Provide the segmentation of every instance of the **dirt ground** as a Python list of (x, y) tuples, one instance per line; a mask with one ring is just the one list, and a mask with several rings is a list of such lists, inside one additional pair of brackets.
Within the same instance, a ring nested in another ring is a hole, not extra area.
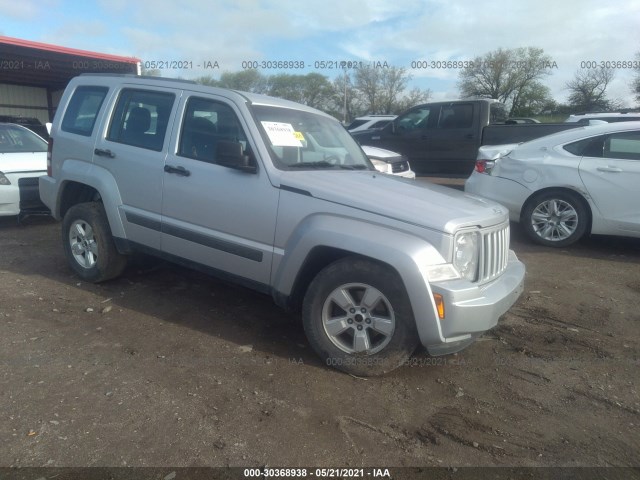
[(81, 283), (66, 265), (62, 250), (59, 224), (47, 217), (30, 217), (19, 227), (12, 218), (0, 220), (0, 466), (397, 466), (640, 466), (640, 240), (595, 236), (565, 251), (534, 246), (512, 225), (512, 247), (527, 266), (525, 293), (494, 329), (459, 355), (435, 358), (419, 352), (409, 364), (382, 378), (359, 379), (325, 367), (313, 354), (296, 319), (282, 313), (269, 298), (166, 263), (143, 258), (120, 278), (100, 285)]

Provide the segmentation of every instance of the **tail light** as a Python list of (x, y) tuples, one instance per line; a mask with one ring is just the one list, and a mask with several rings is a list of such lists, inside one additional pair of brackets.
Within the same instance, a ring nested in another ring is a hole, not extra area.
[(490, 174), (491, 171), (495, 165), (495, 161), (493, 160), (477, 160), (475, 166), (475, 170), (476, 172), (486, 174)]
[(53, 138), (50, 137), (48, 141), (47, 158), (47, 175), (51, 177), (52, 175), (52, 156), (53, 142)]

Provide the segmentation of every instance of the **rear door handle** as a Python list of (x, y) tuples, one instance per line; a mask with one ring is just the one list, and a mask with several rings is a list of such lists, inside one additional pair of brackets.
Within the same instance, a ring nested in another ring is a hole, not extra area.
[(612, 167), (609, 166), (605, 167), (598, 167), (597, 170), (602, 172), (606, 172), (619, 173), (623, 171), (622, 169), (617, 167)]
[(176, 174), (182, 176), (190, 176), (190, 171), (181, 166), (164, 165), (164, 171), (168, 173)]
[(111, 151), (108, 149), (103, 149), (95, 148), (94, 150), (94, 154), (100, 156), (105, 156), (110, 158), (114, 158), (115, 156), (115, 154)]

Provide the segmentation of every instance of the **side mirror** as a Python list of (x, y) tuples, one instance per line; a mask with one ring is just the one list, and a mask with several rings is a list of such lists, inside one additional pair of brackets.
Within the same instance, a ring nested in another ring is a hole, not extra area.
[(226, 167), (250, 173), (256, 173), (257, 169), (256, 164), (252, 163), (249, 156), (244, 154), (242, 144), (237, 142), (222, 140), (216, 144), (216, 163)]

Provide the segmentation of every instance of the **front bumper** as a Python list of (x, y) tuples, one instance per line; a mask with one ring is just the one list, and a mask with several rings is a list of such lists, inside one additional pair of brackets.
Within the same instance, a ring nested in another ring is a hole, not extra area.
[(458, 280), (431, 284), (432, 291), (443, 296), (445, 312), (445, 316), (443, 320), (438, 319), (441, 335), (440, 339), (428, 339), (424, 345), (431, 355), (440, 355), (454, 353), (461, 350), (470, 344), (484, 332), (494, 327), (498, 322), (499, 317), (505, 313), (517, 300), (524, 288), (525, 265), (519, 261), (513, 251), (509, 251), (509, 258), (506, 270), (496, 279), (483, 285), (475, 285), (463, 280)]

